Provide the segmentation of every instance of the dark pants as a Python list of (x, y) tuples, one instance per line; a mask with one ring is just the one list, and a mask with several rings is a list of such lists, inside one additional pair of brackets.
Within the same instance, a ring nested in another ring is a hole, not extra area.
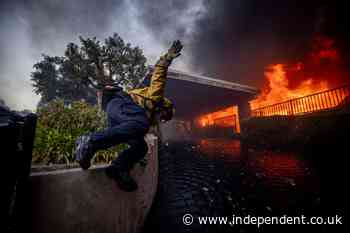
[(116, 97), (111, 100), (107, 105), (106, 111), (107, 113), (108, 126), (105, 130), (91, 134), (93, 147), (97, 150), (106, 149), (121, 143), (127, 143), (129, 147), (118, 155), (118, 156), (112, 163), (130, 171), (134, 165), (146, 155), (148, 149), (147, 144), (144, 139), (144, 137), (148, 131), (150, 126), (149, 120), (144, 109), (135, 103), (127, 93), (123, 92), (119, 92)]

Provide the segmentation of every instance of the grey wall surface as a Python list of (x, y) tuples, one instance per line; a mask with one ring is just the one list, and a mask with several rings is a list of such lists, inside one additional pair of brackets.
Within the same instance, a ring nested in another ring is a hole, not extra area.
[(83, 171), (79, 168), (75, 168), (50, 171), (33, 171), (30, 177), (28, 201), (31, 205), (27, 210), (27, 216), (30, 216), (29, 227), (28, 231), (38, 233), (100, 233), (124, 232), (126, 233), (139, 232), (142, 227), (153, 200), (157, 188), (158, 170), (157, 138), (153, 136), (147, 135), (147, 140), (149, 147), (149, 151), (146, 157), (148, 161), (146, 166), (136, 165), (131, 174), (137, 180), (139, 187), (137, 191), (129, 193), (120, 190), (116, 183), (105, 176), (104, 169), (105, 165), (101, 165), (97, 167), (91, 168), (87, 171)]

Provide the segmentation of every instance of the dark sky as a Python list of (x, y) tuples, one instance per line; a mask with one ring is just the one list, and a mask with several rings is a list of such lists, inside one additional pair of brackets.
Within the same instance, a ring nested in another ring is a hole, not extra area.
[(266, 66), (273, 63), (291, 63), (300, 60), (310, 49), (312, 37), (317, 34), (326, 35), (335, 39), (344, 61), (349, 61), (348, 9), (339, 1), (293, 0), (276, 1), (268, 0), (222, 0), (218, 1), (200, 0), (146, 0), (39, 0), (7, 1), (1, 0), (0, 5), (0, 96), (11, 106), (17, 108), (34, 108), (39, 98), (33, 94), (29, 78), (33, 64), (40, 59), (40, 54), (62, 55), (67, 42), (76, 42), (79, 35), (88, 36), (96, 36), (101, 40), (114, 32), (119, 33), (125, 40), (142, 47), (151, 64), (173, 39), (181, 39), (185, 45), (182, 58), (174, 64), (175, 68), (208, 75), (222, 79), (261, 87), (263, 80), (263, 74)]

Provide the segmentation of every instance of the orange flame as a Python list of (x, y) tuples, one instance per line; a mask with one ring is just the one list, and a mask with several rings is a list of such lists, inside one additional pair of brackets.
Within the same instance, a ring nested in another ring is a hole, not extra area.
[(299, 62), (293, 65), (277, 64), (269, 65), (266, 70), (264, 75), (266, 80), (260, 95), (250, 103), (252, 110), (257, 109), (300, 97), (306, 96), (332, 88), (341, 83), (344, 83), (346, 77), (341, 66), (340, 57), (337, 50), (334, 47), (334, 41), (329, 38), (321, 36), (317, 36), (312, 41), (312, 50), (310, 54), (306, 56), (303, 62)]
[(240, 131), (238, 116), (238, 107), (236, 106), (232, 106), (215, 112), (209, 113), (200, 117), (199, 116), (198, 122), (200, 127), (218, 126), (221, 127), (232, 127), (238, 134)]
[[(301, 82), (296, 89), (291, 89), (289, 86), (289, 81), (283, 64), (277, 64), (269, 66), (269, 67), (265, 73), (265, 76), (268, 82), (268, 89), (263, 90), (261, 95), (252, 101), (250, 103), (252, 109), (256, 109), (261, 107), (270, 105), (292, 99), (312, 94), (316, 92), (323, 91), (329, 89), (329, 84), (327, 80), (323, 80), (318, 82), (315, 81), (311, 78), (306, 79)], [(300, 70), (300, 64), (295, 68)]]

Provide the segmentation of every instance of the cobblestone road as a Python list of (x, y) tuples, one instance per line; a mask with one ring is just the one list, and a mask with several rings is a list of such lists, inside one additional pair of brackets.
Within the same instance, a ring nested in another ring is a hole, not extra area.
[[(182, 215), (189, 213), (195, 216), (232, 216), (232, 214), (239, 216), (253, 215), (258, 216), (280, 216), (284, 214), (295, 216), (300, 214), (313, 215), (320, 213), (320, 178), (308, 161), (293, 153), (288, 153), (265, 151), (260, 151), (250, 148), (242, 148), (240, 141), (235, 140), (209, 139), (193, 143), (186, 143), (182, 142), (165, 144), (160, 151), (159, 166), (160, 167), (158, 192), (145, 229), (154, 232), (253, 232), (271, 232), (267, 229), (257, 229), (251, 226), (213, 226), (194, 224), (190, 226), (185, 226), (182, 221)], [(293, 228), (287, 228), (283, 225), (282, 231), (287, 232), (293, 232)]]

